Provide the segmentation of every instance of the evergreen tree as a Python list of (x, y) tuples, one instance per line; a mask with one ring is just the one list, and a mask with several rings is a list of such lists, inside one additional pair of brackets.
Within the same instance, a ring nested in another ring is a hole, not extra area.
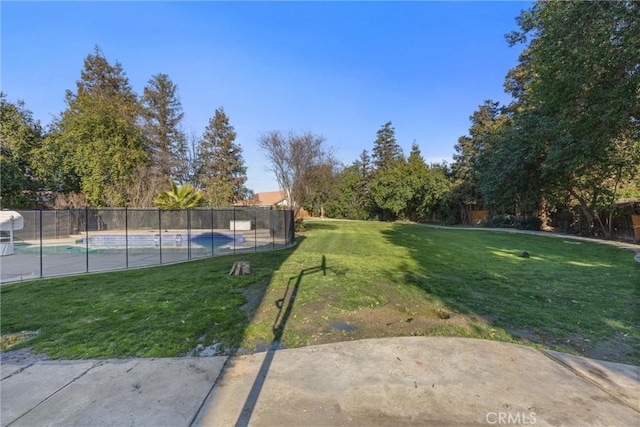
[[(54, 133), (55, 137), (50, 139), (45, 150), (61, 153), (60, 157), (65, 163), (59, 166), (77, 177), (80, 190), (85, 194), (88, 204), (92, 206), (120, 206), (127, 203), (124, 190), (137, 178), (136, 171), (140, 165), (146, 163), (147, 157), (144, 148), (144, 139), (139, 124), (141, 110), (137, 97), (132, 89), (120, 63), (110, 64), (97, 45), (93, 53), (86, 57), (80, 79), (76, 84), (76, 92), (67, 91), (66, 98), (67, 108), (62, 114), (60, 119), (55, 125)], [(66, 188), (67, 192), (75, 188)]]
[(208, 206), (225, 206), (244, 199), (248, 193), (246, 186), (246, 170), (240, 146), (235, 143), (236, 134), (233, 127), (229, 124), (229, 120), (223, 109), (215, 109), (214, 117), (210, 119), (209, 123), (203, 135), (198, 148), (196, 180), (197, 186), (205, 191), (205, 201)]
[(454, 147), (456, 153), (453, 156), (454, 162), (452, 166), (454, 186), (452, 193), (452, 202), (460, 209), (460, 218), (463, 223), (467, 221), (469, 210), (476, 210), (484, 208), (487, 203), (483, 197), (479, 184), (481, 170), (480, 159), (481, 153), (485, 153), (485, 159), (491, 158), (491, 138), (503, 124), (506, 118), (502, 108), (499, 103), (491, 100), (486, 100), (470, 117), (471, 125), (468, 135), (462, 136), (458, 139), (458, 143)]
[(363, 220), (370, 219), (372, 215), (373, 203), (368, 188), (368, 178), (370, 171), (367, 166), (368, 160), (368, 155), (365, 149), (359, 159), (338, 173), (334, 180), (334, 184), (336, 188), (334, 192), (335, 197), (327, 202), (327, 207), (326, 212), (328, 216), (335, 218), (341, 218), (357, 220)]
[(362, 199), (369, 198), (370, 196), (370, 191), (369, 187), (371, 180), (373, 170), (372, 169), (371, 158), (367, 150), (363, 150), (360, 155), (359, 159), (353, 164), (358, 164), (358, 170), (362, 179), (362, 185), (359, 190), (359, 194)]
[(34, 207), (39, 198), (37, 191), (40, 185), (34, 173), (34, 151), (41, 142), (43, 132), (39, 122), (33, 119), (31, 111), (26, 109), (24, 102), (19, 101), (15, 104), (7, 101), (5, 93), (0, 93), (0, 208), (17, 208)]
[(377, 132), (377, 137), (375, 141), (372, 156), (375, 169), (372, 174), (369, 189), (375, 205), (378, 210), (378, 214), (382, 220), (392, 220), (397, 218), (400, 213), (404, 211), (407, 202), (411, 196), (411, 190), (404, 179), (404, 159), (401, 147), (396, 142), (394, 129), (391, 122), (386, 122)]
[(407, 180), (406, 171), (406, 165), (404, 160), (397, 160), (390, 163), (383, 168), (376, 170), (371, 187), (372, 198), (379, 211), (380, 219), (385, 221), (394, 220), (401, 216), (406, 210), (407, 204), (413, 195), (413, 191)]
[(371, 174), (372, 168), (371, 162), (371, 158), (367, 150), (363, 150), (360, 155), (358, 162), (360, 174), (366, 183), (369, 179)]
[(180, 99), (176, 93), (177, 87), (166, 74), (157, 74), (152, 77), (144, 89), (143, 101), (144, 132), (146, 140), (146, 148), (150, 162), (150, 169), (157, 180), (164, 182), (168, 180), (184, 183), (188, 175), (187, 166), (184, 160), (188, 157), (186, 137), (180, 126), (184, 115)]
[(401, 147), (397, 143), (395, 137), (395, 130), (390, 121), (382, 126), (377, 132), (377, 137), (374, 143), (373, 154), (373, 161), (376, 168), (381, 169), (393, 162), (404, 159)]
[(406, 182), (411, 190), (411, 196), (407, 203), (404, 215), (406, 219), (417, 221), (424, 219), (424, 214), (421, 210), (426, 193), (425, 185), (427, 180), (428, 168), (421, 153), (419, 146), (414, 142), (406, 164)]
[(443, 168), (437, 165), (433, 166), (427, 165), (422, 155), (418, 145), (414, 143), (406, 164), (406, 181), (412, 192), (411, 198), (408, 200), (405, 212), (405, 218), (415, 221), (422, 222), (432, 220), (434, 214), (444, 200), (449, 190), (449, 181)]

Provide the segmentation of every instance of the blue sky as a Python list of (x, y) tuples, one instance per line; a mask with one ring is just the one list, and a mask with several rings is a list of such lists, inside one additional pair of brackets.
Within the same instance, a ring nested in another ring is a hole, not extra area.
[(257, 192), (277, 189), (277, 185), (257, 142), (262, 133), (272, 130), (308, 131), (323, 135), (341, 163), (351, 164), (364, 148), (370, 152), (379, 127), (392, 120), (399, 143), (407, 155), (414, 140), (427, 161), (451, 160), (458, 137), (468, 132), (470, 115), (486, 98), (508, 103), (509, 97), (503, 91), (504, 76), (517, 62), (521, 47), (509, 48), (503, 35), (517, 28), (515, 19), (531, 2), (6, 2), (1, 2), (1, 86), (11, 102), (21, 99), (44, 125), (65, 109), (64, 96), (67, 89), (74, 90), (85, 58), (98, 44), (110, 62), (120, 61), (135, 91), (140, 94), (152, 74), (165, 73), (177, 84), (185, 115), (183, 126), (186, 133), (200, 136), (216, 108), (223, 107), (236, 131), (248, 170), (248, 187)]

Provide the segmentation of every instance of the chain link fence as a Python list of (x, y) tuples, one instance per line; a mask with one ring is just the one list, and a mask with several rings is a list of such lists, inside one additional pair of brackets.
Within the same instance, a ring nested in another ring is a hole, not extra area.
[(200, 208), (176, 211), (167, 211), (155, 209), (113, 208), (96, 209), (85, 208), (64, 210), (17, 210), (24, 217), (24, 229), (14, 231), (15, 254), (0, 258), (1, 265), (0, 282), (4, 283), (35, 278), (153, 266), (221, 255), (273, 250), (292, 246), (295, 238), (294, 212), (290, 210), (279, 210), (267, 208)]

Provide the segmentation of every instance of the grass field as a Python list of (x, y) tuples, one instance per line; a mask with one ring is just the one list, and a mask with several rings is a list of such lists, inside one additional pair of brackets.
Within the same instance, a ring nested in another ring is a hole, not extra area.
[[(548, 237), (487, 231), (445, 230), (416, 225), (367, 222), (308, 221), (307, 231), (296, 247), (281, 251), (211, 259), (154, 268), (38, 281), (3, 286), (1, 290), (1, 330), (6, 342), (13, 333), (39, 331), (11, 347), (29, 346), (54, 358), (154, 357), (193, 354), (213, 345), (219, 351), (250, 351), (264, 348), (275, 340), (289, 347), (373, 337), (417, 335), (440, 335), (482, 338), (527, 344), (612, 361), (640, 365), (640, 264), (633, 260), (633, 252), (609, 246)], [(228, 277), (233, 260), (251, 260), (251, 276)], [(518, 257), (524, 250), (530, 254), (529, 258)]]

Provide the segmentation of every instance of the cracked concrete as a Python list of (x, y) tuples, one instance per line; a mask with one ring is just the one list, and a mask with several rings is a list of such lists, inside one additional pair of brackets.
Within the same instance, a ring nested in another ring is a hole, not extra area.
[(543, 426), (619, 426), (640, 425), (640, 367), (599, 361), (506, 343), (473, 339), (437, 337), (397, 337), (346, 342), (294, 349), (279, 349), (274, 345), (267, 352), (234, 357), (178, 358), (84, 361), (37, 361), (33, 363), (1, 362), (0, 426), (217, 426), (240, 425), (262, 426), (437, 425), (533, 424)]

